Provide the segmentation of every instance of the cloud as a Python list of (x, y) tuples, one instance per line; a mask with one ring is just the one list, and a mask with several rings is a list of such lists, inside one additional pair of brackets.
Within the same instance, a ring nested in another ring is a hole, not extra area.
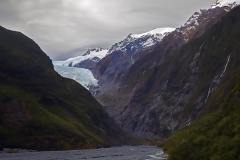
[(140, 33), (145, 32), (157, 27), (179, 27), (196, 11), (202, 8), (209, 8), (216, 0), (181, 0), (123, 0), (119, 1), (115, 0), (34, 0), (23, 0), (19, 1), (13, 0), (2, 0), (0, 3), (0, 24), (4, 27), (22, 32), (36, 41), (45, 52), (54, 60), (65, 59), (84, 52), (88, 49), (94, 47), (103, 47), (107, 48), (126, 37), (130, 33)]

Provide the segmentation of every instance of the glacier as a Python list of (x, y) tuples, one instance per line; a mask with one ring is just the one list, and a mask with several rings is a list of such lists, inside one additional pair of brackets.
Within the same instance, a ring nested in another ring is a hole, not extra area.
[(89, 90), (90, 86), (98, 86), (98, 80), (95, 79), (91, 71), (87, 69), (83, 68), (70, 67), (66, 66), (59, 65), (55, 63), (56, 64), (52, 63), (54, 64), (54, 68), (56, 72), (58, 72), (61, 76), (72, 79), (79, 83), (87, 89)]

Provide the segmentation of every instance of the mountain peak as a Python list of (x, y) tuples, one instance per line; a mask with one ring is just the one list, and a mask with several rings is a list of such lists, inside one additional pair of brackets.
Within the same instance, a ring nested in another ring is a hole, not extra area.
[(156, 28), (150, 31), (140, 34), (130, 34), (131, 37), (135, 38), (139, 38), (146, 35), (153, 35), (158, 34), (165, 35), (167, 33), (171, 32), (175, 30), (175, 28), (167, 27), (165, 28)]
[(169, 33), (175, 30), (175, 28), (167, 27), (165, 28), (156, 28), (150, 31), (144, 33), (138, 34), (129, 34), (124, 40), (119, 42), (115, 44), (109, 49), (109, 53), (112, 53), (118, 50), (118, 51), (127, 52), (126, 50), (128, 47), (130, 51), (134, 50), (134, 54), (139, 51), (142, 50), (144, 50), (153, 46), (158, 43)]
[(240, 0), (218, 0), (210, 7), (212, 8), (221, 7), (228, 6), (232, 8), (233, 8), (239, 5), (240, 4)]
[(196, 12), (189, 18), (185, 24), (176, 30), (176, 31), (181, 32), (183, 33), (185, 42), (189, 41), (190, 38), (194, 36), (196, 37), (197, 34), (200, 33), (199, 28), (203, 28), (204, 25), (205, 27), (209, 26), (209, 21), (211, 25), (212, 24), (217, 22), (219, 18), (223, 17), (221, 16), (228, 12), (232, 9), (240, 4), (240, 0), (218, 0), (208, 9), (201, 9), (200, 12)]
[(78, 56), (76, 57), (70, 58), (64, 61), (53, 61), (54, 65), (69, 66), (73, 66), (79, 63), (88, 59), (90, 59), (94, 61), (98, 61), (107, 55), (108, 51), (108, 49), (104, 49), (99, 47), (98, 48), (90, 49), (84, 54), (82, 56)]
[(98, 48), (88, 49), (88, 51), (84, 54), (82, 55), (85, 56), (90, 54), (94, 52), (100, 52), (104, 50), (107, 50), (100, 47), (96, 47)]

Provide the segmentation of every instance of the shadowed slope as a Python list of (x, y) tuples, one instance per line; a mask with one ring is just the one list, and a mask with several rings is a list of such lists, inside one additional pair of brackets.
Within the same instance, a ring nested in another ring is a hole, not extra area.
[(121, 144), (125, 139), (121, 131), (115, 123), (103, 109), (101, 105), (96, 101), (86, 89), (74, 81), (69, 79), (63, 78), (55, 72), (51, 61), (35, 42), (18, 32), (14, 32), (0, 27), (0, 115), (0, 145), (7, 147), (17, 147), (41, 150), (49, 150), (87, 148), (95, 148), (101, 146), (114, 145)]

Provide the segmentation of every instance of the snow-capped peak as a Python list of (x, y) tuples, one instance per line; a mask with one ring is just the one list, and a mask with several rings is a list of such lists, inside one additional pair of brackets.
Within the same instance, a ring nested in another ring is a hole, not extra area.
[(90, 49), (82, 56), (84, 56), (97, 53), (97, 52), (100, 53), (101, 52), (102, 54), (102, 51), (107, 50), (100, 47), (97, 48), (91, 49)]
[(175, 30), (175, 28), (167, 27), (165, 28), (156, 28), (148, 32), (147, 32), (140, 34), (130, 34), (131, 37), (135, 38), (139, 38), (146, 35), (154, 35), (159, 34), (163, 35), (167, 33), (171, 32)]
[(172, 28), (169, 27), (165, 28), (157, 28), (147, 32), (139, 34), (129, 34), (124, 40), (117, 43), (112, 46), (109, 50), (109, 54), (110, 54), (116, 51), (121, 51), (121, 52), (133, 55), (137, 57), (136, 54), (136, 53), (149, 48), (153, 46), (162, 41), (163, 38), (169, 33), (175, 30), (175, 28)]
[(233, 8), (240, 4), (240, 0), (218, 0), (210, 7), (213, 8), (219, 7), (230, 6), (232, 8)]
[(107, 55), (108, 51), (108, 49), (96, 48), (95, 49), (91, 49), (86, 52), (83, 56), (79, 56), (67, 59), (68, 60), (62, 61), (54, 61), (53, 63), (54, 65), (67, 66), (74, 66), (76, 64), (88, 59), (90, 59), (94, 61), (98, 61)]

